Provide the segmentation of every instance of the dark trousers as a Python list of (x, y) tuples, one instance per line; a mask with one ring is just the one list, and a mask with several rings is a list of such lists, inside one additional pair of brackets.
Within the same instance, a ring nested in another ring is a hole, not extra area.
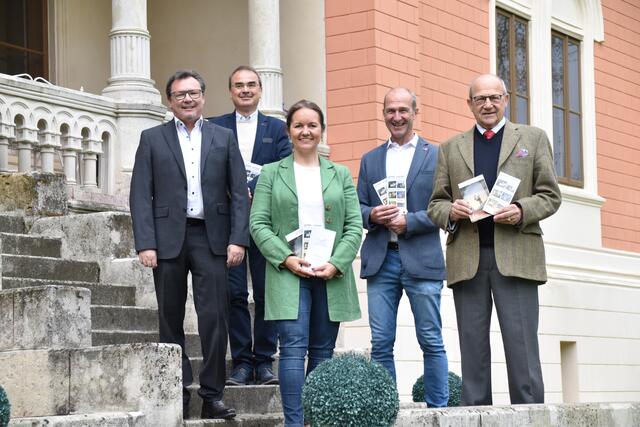
[(159, 334), (160, 342), (180, 344), (182, 352), (183, 400), (189, 400), (189, 394), (187, 388), (193, 381), (191, 365), (185, 349), (185, 336), (183, 326), (187, 293), (187, 275), (191, 271), (194, 301), (198, 321), (198, 328), (202, 347), (203, 363), (199, 378), (200, 386), (199, 395), (206, 400), (222, 400), (225, 382), (225, 362), (227, 342), (228, 312), (227, 271), (225, 257), (213, 255), (209, 247), (204, 225), (188, 225), (182, 249), (177, 258), (158, 260), (158, 266), (154, 271), (154, 280), (159, 312)]
[(229, 288), (231, 304), (230, 309), (229, 340), (234, 368), (241, 366), (251, 369), (263, 365), (271, 366), (273, 361), (273, 355), (276, 351), (277, 341), (277, 331), (274, 322), (264, 320), (265, 266), (266, 268), (266, 261), (252, 240), (248, 252), (248, 262), (251, 274), (253, 293), (255, 304), (255, 314), (252, 335), (252, 328), (250, 315), (248, 307), (247, 256), (240, 265), (229, 270)]
[(492, 405), (490, 330), (492, 307), (494, 300), (500, 326), (507, 368), (511, 404), (544, 403), (544, 388), (541, 370), (537, 335), (539, 306), (538, 299), (538, 282), (515, 277), (506, 277), (500, 274), (497, 267), (493, 248), (481, 247), (478, 272), (474, 278), (456, 284), (452, 286), (456, 313), (460, 345), (463, 384), (462, 393), (462, 405)]

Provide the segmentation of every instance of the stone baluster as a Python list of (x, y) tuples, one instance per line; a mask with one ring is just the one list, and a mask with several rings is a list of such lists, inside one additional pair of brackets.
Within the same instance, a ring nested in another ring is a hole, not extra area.
[(10, 143), (15, 137), (14, 130), (15, 126), (11, 123), (0, 122), (0, 172), (9, 172), (9, 147)]
[(32, 162), (32, 153), (34, 149), (34, 145), (37, 149), (38, 137), (38, 129), (34, 127), (30, 127), (24, 123), (16, 126), (16, 138), (14, 143), (16, 148), (18, 151), (18, 172), (31, 172), (33, 167)]
[(85, 189), (98, 188), (97, 173), (97, 165), (98, 155), (102, 154), (102, 140), (90, 138), (84, 141), (83, 158), (83, 186)]
[(54, 173), (54, 161), (56, 149), (60, 148), (60, 132), (45, 130), (38, 133), (40, 155), (41, 153), (41, 162), (42, 172), (50, 173)]
[(76, 177), (77, 159), (77, 153), (82, 150), (82, 137), (73, 135), (63, 135), (62, 139), (63, 161), (64, 171), (67, 183), (72, 185), (77, 183)]

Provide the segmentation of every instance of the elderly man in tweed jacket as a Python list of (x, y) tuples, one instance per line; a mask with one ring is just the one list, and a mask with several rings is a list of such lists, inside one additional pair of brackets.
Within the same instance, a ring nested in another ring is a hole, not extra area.
[[(448, 285), (453, 290), (460, 344), (463, 382), (462, 401), (463, 405), (492, 405), (491, 356), (489, 334), (492, 307), (495, 302), (505, 350), (511, 403), (543, 403), (544, 393), (537, 336), (539, 306), (537, 285), (546, 282), (545, 253), (539, 221), (555, 213), (562, 201), (554, 170), (553, 159), (549, 141), (541, 129), (509, 122), (503, 117), (509, 98), (504, 82), (496, 75), (480, 75), (471, 82), (468, 104), (478, 123), (471, 129), (441, 144), (433, 192), (428, 208), (428, 217), (448, 232), (446, 255)], [(512, 202), (494, 215), (474, 223), (468, 220), (473, 208), (462, 198), (458, 183), (482, 174), (491, 189), (499, 172), (504, 172), (521, 180)]]

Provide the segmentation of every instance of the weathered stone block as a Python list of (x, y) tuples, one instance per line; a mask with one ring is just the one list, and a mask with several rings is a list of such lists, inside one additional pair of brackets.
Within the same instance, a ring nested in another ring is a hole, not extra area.
[(63, 415), (69, 413), (69, 350), (22, 350), (14, 351), (0, 352), (0, 383), (5, 389), (12, 406), (11, 411), (12, 417)]
[[(157, 309), (157, 302), (154, 285), (152, 269), (142, 266), (137, 258), (129, 258), (115, 259), (101, 266), (101, 272), (102, 280), (106, 283), (115, 283), (136, 286), (136, 305), (143, 307)], [(184, 325), (184, 329), (186, 333), (197, 333), (198, 329), (197, 324), (197, 317), (194, 306), (191, 275), (187, 277), (188, 292), (186, 306)]]
[(145, 414), (145, 426), (182, 426), (182, 393), (181, 352), (180, 347), (176, 345), (150, 343), (97, 347), (71, 352), (70, 373), (70, 402), (71, 410), (78, 413), (101, 411), (123, 411), (136, 410)]
[(92, 261), (103, 261), (107, 259), (131, 257), (135, 256), (130, 214), (118, 212), (102, 212), (98, 213), (69, 215), (61, 217), (40, 218), (34, 222), (29, 233), (52, 237), (62, 238), (63, 242), (61, 250), (63, 258)]
[(90, 293), (87, 289), (62, 286), (44, 286), (38, 287), (4, 290), (0, 292), (0, 322), (3, 326), (0, 335), (0, 350), (35, 349), (41, 348), (54, 349), (90, 347), (91, 343)]
[(145, 421), (144, 413), (136, 412), (114, 413), (105, 413), (77, 414), (61, 416), (31, 417), (14, 419), (9, 423), (9, 427), (86, 427), (90, 426), (109, 427), (141, 427), (145, 426), (144, 419)]
[(32, 172), (30, 173), (0, 173), (0, 187), (4, 191), (0, 192), (0, 211), (8, 211), (19, 210), (31, 215), (58, 216), (67, 213), (67, 195), (64, 175), (60, 174), (42, 173)]

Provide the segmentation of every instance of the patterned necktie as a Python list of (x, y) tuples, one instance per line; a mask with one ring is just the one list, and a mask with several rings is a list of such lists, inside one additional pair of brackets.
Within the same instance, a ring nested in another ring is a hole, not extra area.
[(485, 133), (484, 131), (483, 135), (486, 140), (489, 140), (495, 136), (495, 132), (494, 132), (491, 130), (485, 130)]

